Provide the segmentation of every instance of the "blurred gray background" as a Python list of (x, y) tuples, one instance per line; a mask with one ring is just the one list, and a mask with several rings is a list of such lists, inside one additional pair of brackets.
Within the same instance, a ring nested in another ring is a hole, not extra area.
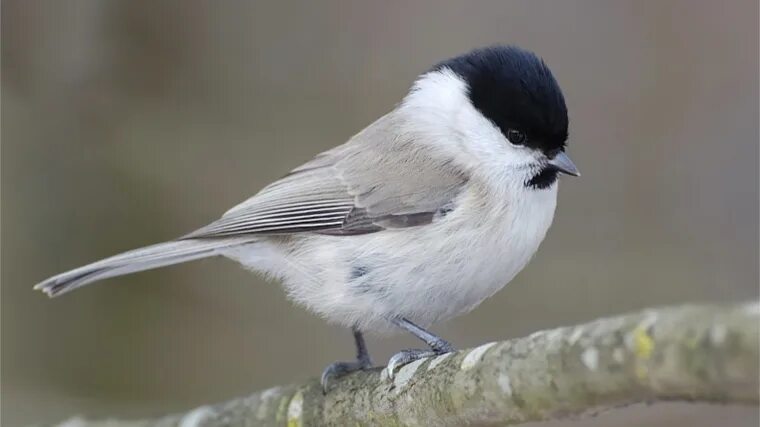
[[(351, 335), (288, 303), (278, 285), (247, 273), (229, 261), (209, 260), (111, 280), (52, 301), (31, 290), (32, 285), (45, 277), (116, 252), (175, 237), (217, 218), (222, 212), (317, 153), (342, 142), (394, 106), (417, 75), (441, 59), (492, 43), (513, 43), (536, 51), (549, 63), (565, 92), (571, 118), (569, 151), (584, 177), (563, 180), (555, 223), (534, 261), (505, 289), (469, 315), (434, 328), (461, 348), (650, 306), (696, 302), (724, 303), (758, 299), (758, 6), (756, 1), (394, 1), (372, 2), (47, 1), (4, 1), (2, 14), (2, 425), (55, 421), (72, 415), (129, 417), (159, 415), (318, 375), (327, 363), (353, 356)], [(755, 409), (671, 404), (629, 408), (568, 425), (758, 425)], [(375, 361), (382, 363), (412, 338), (369, 339)]]

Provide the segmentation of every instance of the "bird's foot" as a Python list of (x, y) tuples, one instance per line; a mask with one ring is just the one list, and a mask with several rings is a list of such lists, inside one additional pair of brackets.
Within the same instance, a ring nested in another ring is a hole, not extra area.
[(397, 370), (405, 365), (420, 359), (437, 356), (454, 351), (454, 348), (447, 342), (442, 340), (436, 347), (429, 350), (421, 349), (409, 349), (403, 350), (391, 357), (386, 368), (387, 375), (389, 379), (393, 379)]
[(373, 364), (369, 361), (357, 361), (355, 362), (335, 362), (327, 366), (323, 371), (320, 380), (323, 392), (326, 394), (331, 381), (351, 373), (358, 371), (370, 369)]

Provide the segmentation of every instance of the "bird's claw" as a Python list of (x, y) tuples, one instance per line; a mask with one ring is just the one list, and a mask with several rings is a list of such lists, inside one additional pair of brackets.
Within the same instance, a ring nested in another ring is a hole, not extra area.
[(413, 349), (407, 349), (399, 352), (392, 356), (389, 360), (386, 369), (387, 375), (389, 379), (393, 380), (396, 370), (401, 367), (412, 362), (423, 358), (432, 357), (442, 353), (431, 350)]

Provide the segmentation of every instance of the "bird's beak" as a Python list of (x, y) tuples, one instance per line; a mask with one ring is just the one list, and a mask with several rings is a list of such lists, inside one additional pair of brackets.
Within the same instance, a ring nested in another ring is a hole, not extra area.
[(555, 156), (555, 157), (549, 160), (548, 164), (554, 167), (558, 171), (569, 175), (576, 176), (580, 176), (580, 173), (574, 164), (564, 151), (559, 151)]

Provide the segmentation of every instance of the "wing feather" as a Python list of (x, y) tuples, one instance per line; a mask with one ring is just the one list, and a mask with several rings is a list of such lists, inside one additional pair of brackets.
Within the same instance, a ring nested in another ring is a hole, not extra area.
[(433, 158), (421, 144), (415, 144), (413, 132), (397, 133), (403, 123), (391, 123), (400, 120), (391, 113), (382, 118), (344, 144), (321, 154), (263, 189), (256, 195), (229, 210), (218, 220), (184, 237), (189, 238), (209, 238), (256, 234), (287, 234), (301, 232), (316, 232), (341, 235), (375, 232), (388, 228), (399, 228), (422, 225), (433, 221), (435, 212), (450, 205), (468, 178), (446, 160)]

